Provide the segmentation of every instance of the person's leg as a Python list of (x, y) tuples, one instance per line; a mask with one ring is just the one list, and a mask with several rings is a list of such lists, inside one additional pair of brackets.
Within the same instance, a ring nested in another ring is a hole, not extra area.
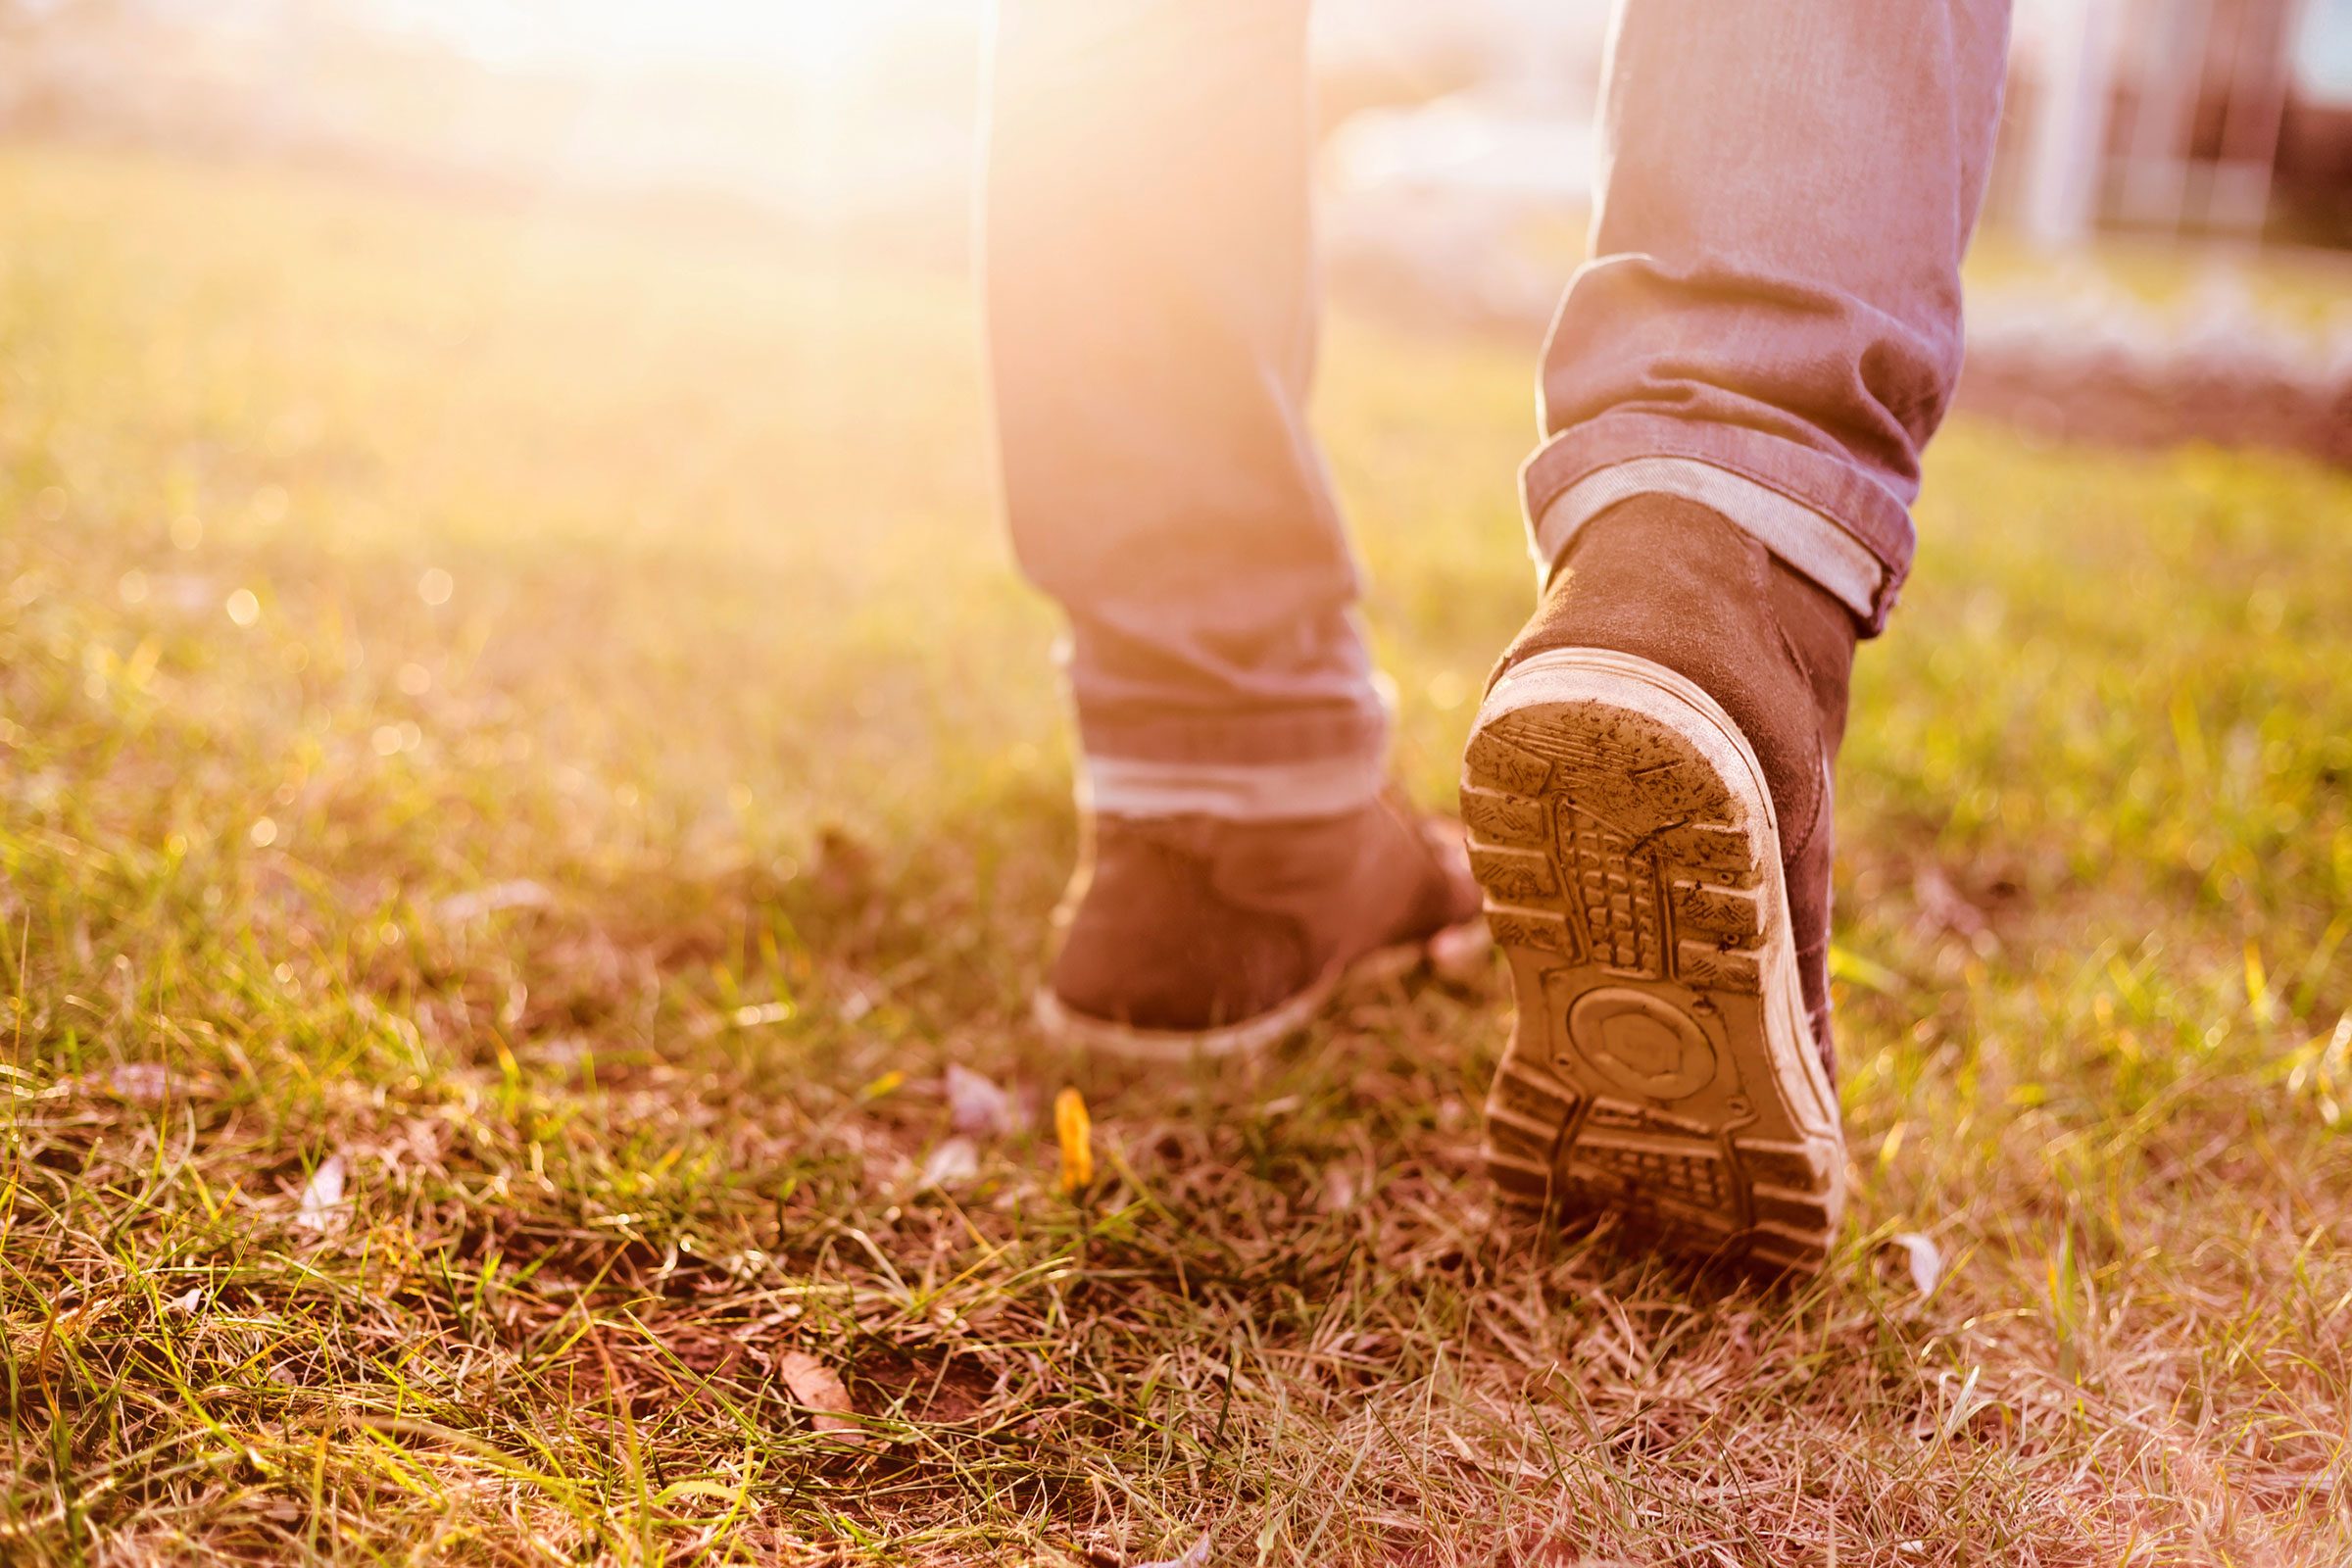
[(1832, 1075), (1827, 974), (1833, 760), (1842, 734), (1853, 645), (1882, 625), (1910, 562), (1920, 452), (1947, 406), (1962, 349), (1958, 266), (1984, 181), (2005, 57), (2006, 0), (1933, 0), (1894, 9), (1839, 0), (1622, 0), (1611, 35), (1593, 260), (1575, 277), (1544, 352), (1544, 442), (1522, 476), (1544, 591), (1537, 613), (1498, 665), (1465, 755), (1463, 811), (1492, 924), (1512, 964), (1520, 1018), (1489, 1101), (1489, 1165), (1507, 1195), (1572, 1212), (1614, 1212), (1686, 1246), (1803, 1269), (1824, 1258), (1842, 1205), (1843, 1153)]
[(983, 233), (988, 337), (1004, 506), (1020, 564), (1068, 613), (1067, 668), (1097, 809), (1152, 814), (1200, 809), (1230, 817), (1295, 816), (1360, 807), (1382, 786), (1388, 720), (1353, 613), (1358, 576), (1304, 408), (1317, 335), (1309, 207), (1311, 132), (1305, 0), (1003, 0), (993, 57)]
[(1050, 1034), (1097, 1050), (1174, 1057), (1250, 1051), (1304, 1022), (1350, 962), (1476, 914), (1466, 868), (1384, 796), (1388, 717), (1354, 615), (1357, 574), (1304, 410), (1316, 329), (1309, 224), (1310, 123), (1304, 0), (1002, 0), (993, 63), (983, 239), (990, 356), (1004, 505), (1020, 564), (1068, 614), (1067, 673), (1078, 715), (1089, 837), (1038, 1010)]
[(1621, 0), (1610, 37), (1592, 257), (1568, 289), (1544, 354), (1541, 415), (1547, 438), (1522, 475), (1538, 559), (1548, 569), (1585, 522), (1632, 493), (1675, 493), (1718, 509), (1849, 607), (1873, 632), (1882, 626), (1911, 561), (1920, 453), (1947, 408), (1963, 352), (1959, 265), (1979, 207), (1993, 145), (2006, 55), (2008, 0), (1934, 0), (1888, 8), (1839, 0)]

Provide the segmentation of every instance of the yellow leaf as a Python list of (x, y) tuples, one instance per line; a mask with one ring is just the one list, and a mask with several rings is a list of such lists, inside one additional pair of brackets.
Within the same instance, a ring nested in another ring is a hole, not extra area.
[(1076, 1088), (1063, 1088), (1054, 1101), (1054, 1119), (1061, 1156), (1061, 1186), (1063, 1191), (1074, 1194), (1091, 1184), (1094, 1176), (1094, 1160), (1091, 1144), (1091, 1119), (1083, 1097)]

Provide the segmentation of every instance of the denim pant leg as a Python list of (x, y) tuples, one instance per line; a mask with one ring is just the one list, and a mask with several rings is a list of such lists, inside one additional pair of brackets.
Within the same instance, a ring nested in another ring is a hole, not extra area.
[(1541, 382), (1545, 440), (1522, 474), (1539, 562), (1549, 567), (1582, 523), (1630, 494), (1663, 490), (1715, 507), (1845, 602), (1873, 632), (1882, 627), (1911, 561), (1920, 453), (1948, 405), (1962, 351), (1959, 264), (1985, 185), (2006, 58), (2008, 0), (1620, 0), (1610, 34), (1592, 257), (1572, 281), (1546, 345)]
[(1383, 780), (1388, 720), (1354, 614), (1358, 575), (1304, 411), (1317, 327), (1309, 204), (1310, 115), (1304, 0), (1002, 0), (993, 52), (983, 222), (985, 295), (1003, 496), (1020, 564), (1067, 612), (1066, 660), (1095, 808), (1140, 815), (1195, 810), (1243, 818), (1332, 813), (1368, 800)]

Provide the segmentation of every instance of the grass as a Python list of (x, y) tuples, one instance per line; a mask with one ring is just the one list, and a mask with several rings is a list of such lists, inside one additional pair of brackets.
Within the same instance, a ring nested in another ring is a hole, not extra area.
[[(1015, 582), (987, 513), (969, 301), (954, 281), (860, 268), (818, 244), (459, 204), (274, 172), (16, 147), (0, 165), (0, 1561), (1139, 1563), (1210, 1540), (1215, 1563), (2341, 1563), (2352, 1533), (2352, 478), (2277, 456), (2042, 449), (1963, 424), (1931, 461), (1921, 566), (1892, 633), (1865, 655), (1843, 779), (1838, 974), (1857, 1200), (1828, 1276), (1779, 1293), (1490, 1222), (1475, 1112), (1508, 1014), (1499, 985), (1361, 993), (1251, 1081), (1118, 1079), (1048, 1052), (1024, 1020), (1041, 925), (1074, 843), (1048, 612)], [(1339, 322), (1320, 414), (1377, 582), (1368, 612), (1400, 694), (1406, 775), (1442, 801), (1481, 677), (1530, 598), (1510, 481), (1531, 430), (1526, 355)], [(917, 1178), (948, 1131), (950, 1064), (1000, 1082), (1028, 1113), (945, 1193)], [(1075, 1084), (1094, 1108), (1097, 1180), (1065, 1195), (1047, 1102)], [(844, 1379), (864, 1442), (811, 1419), (810, 1362)], [(1887, 1240), (1925, 1233), (1946, 1266), (1923, 1293)]]

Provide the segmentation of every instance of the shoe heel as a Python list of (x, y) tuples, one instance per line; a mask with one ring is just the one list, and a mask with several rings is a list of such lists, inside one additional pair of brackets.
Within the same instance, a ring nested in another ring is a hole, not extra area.
[(1573, 649), (1539, 655), (1512, 668), (1485, 699), (1464, 758), (1461, 809), (1493, 937), (1510, 962), (1519, 1014), (1487, 1102), (1486, 1164), (1505, 1199), (1570, 1220), (1609, 1214), (1672, 1249), (1811, 1273), (1825, 1261), (1843, 1208), (1844, 1157), (1835, 1097), (1804, 1019), (1771, 798), (1753, 751), (1721, 707), (1691, 682), (1656, 663), (1611, 651)]

